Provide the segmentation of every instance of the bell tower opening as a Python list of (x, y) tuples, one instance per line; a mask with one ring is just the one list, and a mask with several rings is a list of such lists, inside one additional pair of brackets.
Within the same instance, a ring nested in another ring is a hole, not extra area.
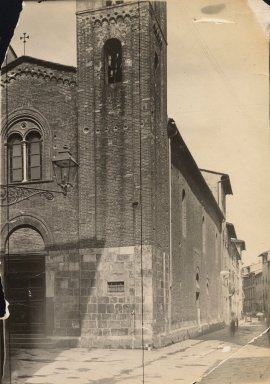
[(108, 84), (117, 83), (122, 81), (122, 48), (120, 40), (113, 38), (108, 40), (107, 40), (104, 46), (105, 69), (105, 73), (106, 81)]

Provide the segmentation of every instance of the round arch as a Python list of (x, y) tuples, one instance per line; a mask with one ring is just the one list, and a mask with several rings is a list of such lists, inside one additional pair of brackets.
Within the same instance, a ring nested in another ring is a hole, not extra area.
[(41, 169), (42, 179), (47, 180), (52, 180), (52, 169), (51, 165), (52, 151), (52, 141), (53, 141), (51, 128), (46, 118), (38, 111), (33, 108), (18, 108), (6, 116), (2, 119), (2, 128), (1, 132), (2, 142), (3, 165), (5, 170), (7, 167), (8, 156), (7, 145), (3, 145), (8, 143), (8, 137), (14, 133), (18, 133), (25, 139), (26, 135), (32, 131), (39, 132), (42, 138), (41, 142), (43, 143), (41, 151), (42, 160), (41, 165)]
[(51, 130), (49, 124), (47, 120), (39, 111), (32, 108), (18, 108), (2, 119), (2, 126), (1, 135), (3, 139), (6, 139), (9, 129), (16, 124), (21, 121), (26, 120), (38, 125), (42, 133), (47, 139), (51, 140), (52, 136)]
[(45, 250), (49, 249), (53, 246), (54, 242), (53, 237), (47, 226), (45, 222), (38, 218), (31, 215), (20, 215), (14, 217), (10, 219), (9, 223), (5, 224), (1, 232), (1, 252), (4, 253), (5, 251), (6, 243), (8, 239), (12, 234), (17, 229), (25, 227), (31, 228), (39, 233), (42, 238), (44, 242)]
[(46, 247), (50, 241), (49, 233), (47, 229), (41, 221), (30, 216), (22, 216), (17, 218), (13, 218), (4, 228), (3, 234), (5, 247), (4, 267), (3, 268), (4, 273), (5, 287), (10, 305), (10, 311), (13, 315), (10, 320), (9, 325), (10, 332), (14, 334), (44, 334), (46, 325)]
[(33, 253), (31, 254), (44, 253), (45, 251), (45, 244), (41, 235), (40, 232), (31, 226), (19, 226), (14, 229), (12, 233), (10, 233), (5, 246), (5, 254), (13, 255), (14, 254), (28, 254)]

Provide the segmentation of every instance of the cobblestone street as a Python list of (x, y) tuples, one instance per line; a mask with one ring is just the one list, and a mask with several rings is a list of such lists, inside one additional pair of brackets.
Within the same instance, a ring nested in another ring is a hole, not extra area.
[(215, 364), (207, 371), (202, 379), (197, 381), (201, 384), (216, 383), (223, 384), (246, 383), (270, 383), (270, 352), (267, 334), (264, 334), (260, 337), (252, 341), (252, 339), (248, 340), (253, 333), (254, 336), (254, 330), (259, 330), (255, 324), (252, 331), (250, 333), (252, 325), (249, 327), (243, 327), (238, 334), (235, 335), (235, 341), (241, 347), (234, 352), (230, 353), (229, 357)]
[[(144, 351), (144, 382), (142, 365), (143, 355), (141, 350), (106, 350), (94, 349), (90, 350), (79, 348), (64, 350), (43, 350), (37, 349), (19, 350), (12, 354), (11, 365), (12, 372), (11, 379), (12, 384), (57, 384), (61, 383), (70, 384), (132, 384), (147, 383), (152, 384), (176, 382), (186, 384), (199, 383), (203, 384), (210, 383), (228, 384), (241, 383), (269, 383), (270, 377), (270, 351), (266, 334), (247, 345), (252, 339), (257, 337), (266, 327), (261, 323), (242, 324), (234, 337), (230, 337), (228, 327), (197, 339), (187, 340), (159, 350)], [(10, 378), (8, 374), (4, 383), (10, 383)]]

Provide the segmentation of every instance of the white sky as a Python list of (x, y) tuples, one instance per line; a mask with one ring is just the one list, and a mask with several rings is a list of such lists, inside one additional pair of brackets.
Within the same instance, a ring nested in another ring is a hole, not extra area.
[[(245, 0), (168, 0), (168, 115), (174, 118), (180, 131), (199, 167), (229, 173), (234, 195), (227, 198), (227, 221), (234, 223), (238, 237), (246, 241), (247, 250), (244, 254), (244, 263), (258, 262), (257, 256), (264, 251), (270, 249), (270, 201), (269, 102), (268, 38), (262, 26), (267, 26), (270, 8), (261, 0), (248, 0), (249, 4), (258, 15), (264, 15), (260, 18), (261, 26), (256, 20)], [(29, 34), (30, 38), (26, 46), (26, 54), (47, 60), (76, 66), (76, 45), (75, 2), (71, 0), (66, 1), (26, 2), (12, 45), (19, 57), (23, 52), (23, 45), (19, 38), (24, 31)], [(220, 24), (212, 22), (213, 19), (226, 20)]]

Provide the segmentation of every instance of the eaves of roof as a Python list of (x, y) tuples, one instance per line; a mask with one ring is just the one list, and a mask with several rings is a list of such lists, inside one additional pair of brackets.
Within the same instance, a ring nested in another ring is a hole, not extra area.
[(70, 66), (44, 60), (35, 58), (30, 56), (22, 56), (7, 64), (8, 65), (2, 67), (1, 72), (3, 74), (4, 74), (11, 70), (15, 68), (19, 65), (25, 63), (31, 64), (35, 64), (41, 66), (55, 70), (63, 71), (66, 72), (75, 73), (77, 72), (77, 68), (73, 66)]
[(181, 164), (185, 163), (185, 169), (186, 175), (194, 180), (196, 187), (196, 192), (198, 197), (199, 194), (212, 206), (220, 220), (225, 220), (224, 215), (219, 206), (212, 192), (202, 174), (189, 150), (178, 130), (174, 120), (170, 118), (168, 121), (167, 130), (169, 139), (171, 140), (171, 144), (177, 149), (177, 155), (185, 161)]

